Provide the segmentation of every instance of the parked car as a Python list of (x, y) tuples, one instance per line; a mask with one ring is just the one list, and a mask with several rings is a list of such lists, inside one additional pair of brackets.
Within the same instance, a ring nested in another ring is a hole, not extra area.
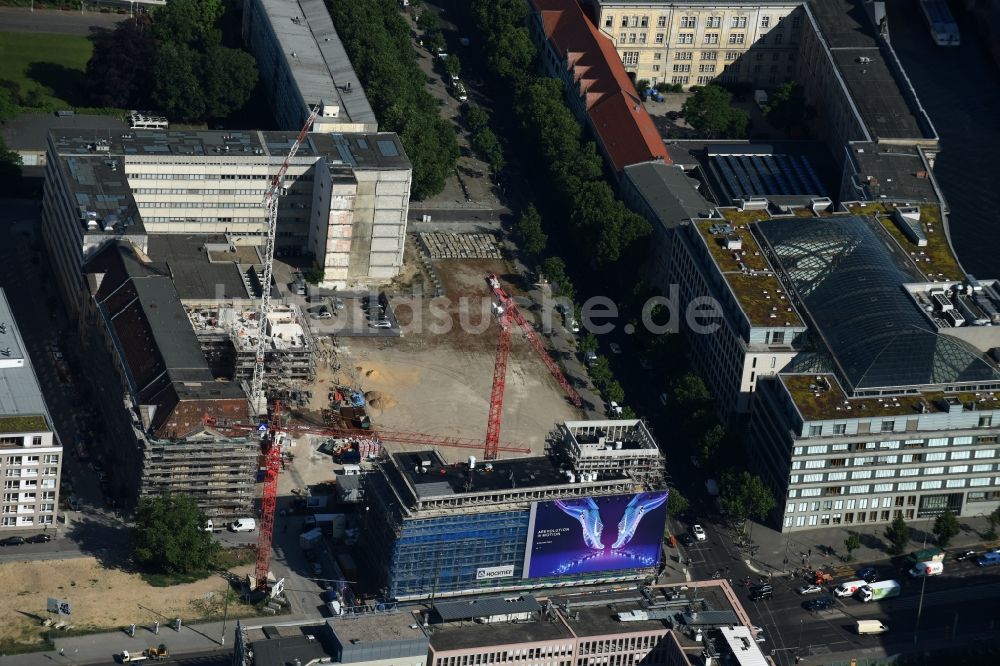
[(822, 598), (812, 599), (804, 603), (803, 606), (806, 610), (813, 611), (825, 610), (831, 608), (835, 602), (833, 598), (829, 597), (820, 597)]
[(857, 571), (857, 577), (869, 583), (875, 582), (878, 578), (878, 572), (876, 567), (870, 566), (869, 567), (865, 567)]
[(20, 536), (11, 536), (0, 540), (0, 546), (14, 546), (21, 545), (25, 543), (25, 539)]
[(613, 342), (609, 344), (609, 349), (615, 354), (621, 354), (622, 350), (621, 346), (617, 343)]
[(976, 551), (972, 550), (964, 550), (953, 554), (952, 556), (955, 561), (964, 561), (974, 559), (977, 555)]
[(392, 327), (391, 321), (385, 320), (380, 320), (376, 321), (370, 322), (369, 326), (372, 328), (383, 328), (387, 329)]
[(692, 529), (692, 531), (697, 541), (705, 541), (707, 538), (706, 532), (702, 526), (698, 524), (695, 524)]
[(806, 595), (819, 593), (823, 591), (823, 588), (817, 585), (805, 585), (797, 588), (796, 592), (801, 595)]
[(584, 359), (585, 363), (588, 367), (592, 367), (597, 360), (597, 356), (596, 352), (592, 351), (588, 351), (584, 353)]
[(694, 545), (695, 541), (693, 537), (688, 533), (685, 533), (680, 536), (680, 540), (682, 544), (686, 547), (690, 547)]
[(51, 536), (46, 533), (40, 533), (29, 537), (24, 541), (27, 543), (47, 543), (51, 541)]

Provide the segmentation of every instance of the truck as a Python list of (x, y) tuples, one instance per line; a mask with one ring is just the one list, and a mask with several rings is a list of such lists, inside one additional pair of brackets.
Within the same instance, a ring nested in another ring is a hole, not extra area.
[(908, 572), (911, 577), (919, 577), (939, 575), (943, 572), (943, 562), (927, 561), (929, 562), (918, 562)]
[(879, 620), (859, 620), (857, 623), (857, 633), (860, 635), (876, 635), (888, 632), (888, 627)]
[(142, 653), (132, 653), (127, 650), (123, 650), (117, 657), (120, 663), (131, 663), (150, 660), (160, 660), (169, 658), (169, 651), (163, 643), (158, 646), (146, 648)]
[(888, 580), (886, 581), (880, 581), (863, 586), (856, 593), (860, 601), (864, 602), (877, 601), (900, 595), (901, 588), (900, 584), (894, 580)]
[(868, 584), (865, 580), (852, 580), (850, 581), (846, 581), (840, 584), (833, 590), (833, 594), (838, 597), (848, 597), (853, 595), (862, 587)]
[(945, 552), (941, 549), (936, 547), (932, 547), (912, 552), (906, 557), (906, 564), (911, 567), (920, 562), (942, 562), (945, 557)]

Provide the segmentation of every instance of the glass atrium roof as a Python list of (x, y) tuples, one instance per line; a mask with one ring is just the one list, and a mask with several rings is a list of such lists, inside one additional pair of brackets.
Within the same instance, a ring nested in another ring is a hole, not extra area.
[(1000, 381), (1000, 375), (971, 346), (950, 336), (939, 335), (901, 285), (910, 282), (923, 282), (923, 278), (900, 250), (864, 216), (837, 217), (762, 221), (756, 226), (773, 250), (782, 272), (789, 277), (815, 326), (814, 332), (827, 346), (842, 377), (855, 392), (882, 388)]

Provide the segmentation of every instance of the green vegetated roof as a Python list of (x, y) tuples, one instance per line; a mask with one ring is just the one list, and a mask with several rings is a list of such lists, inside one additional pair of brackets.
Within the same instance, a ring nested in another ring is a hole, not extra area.
[(17, 415), (13, 416), (0, 416), (0, 433), (33, 432), (39, 432), (49, 430), (45, 417), (41, 415)]

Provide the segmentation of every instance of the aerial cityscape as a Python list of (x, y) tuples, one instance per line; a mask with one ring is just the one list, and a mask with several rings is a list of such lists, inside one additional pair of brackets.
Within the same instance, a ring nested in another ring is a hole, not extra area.
[(994, 666), (1000, 662), (1000, 267), (991, 243), (1000, 233), (996, 156), (1000, 148), (1000, 3), (978, 0), (0, 0), (0, 620), (0, 666), (97, 665), (142, 662), (196, 666), (937, 666)]

